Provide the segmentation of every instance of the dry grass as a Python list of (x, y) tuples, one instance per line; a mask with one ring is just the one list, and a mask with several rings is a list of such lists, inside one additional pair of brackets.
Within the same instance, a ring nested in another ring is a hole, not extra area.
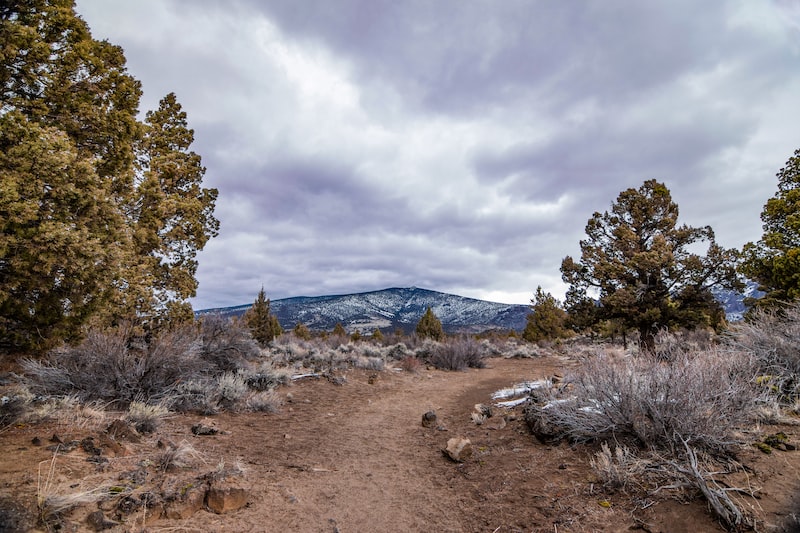
[(170, 411), (164, 404), (147, 404), (139, 401), (135, 401), (130, 404), (126, 416), (126, 420), (134, 425), (135, 429), (140, 433), (147, 434), (154, 433), (160, 424), (161, 420), (169, 415)]
[[(40, 522), (49, 530), (58, 530), (62, 515), (75, 508), (98, 502), (107, 495), (106, 489), (102, 487), (81, 491), (74, 491), (66, 493), (61, 492), (54, 482), (58, 452), (56, 451), (50, 460), (42, 461), (39, 465), (37, 481), (37, 487), (36, 504)], [(42, 469), (46, 464), (46, 471), (43, 475)]]

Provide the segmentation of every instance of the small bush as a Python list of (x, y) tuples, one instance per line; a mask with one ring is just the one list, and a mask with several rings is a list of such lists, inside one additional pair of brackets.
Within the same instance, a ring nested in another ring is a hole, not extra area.
[(463, 370), (467, 368), (483, 368), (485, 364), (484, 360), (486, 347), (472, 337), (466, 336), (462, 336), (440, 344), (434, 349), (429, 362), (435, 367), (439, 369), (457, 371)]

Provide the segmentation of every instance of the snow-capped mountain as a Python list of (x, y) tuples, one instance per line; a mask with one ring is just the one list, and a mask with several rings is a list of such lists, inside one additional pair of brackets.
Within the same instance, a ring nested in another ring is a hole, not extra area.
[(758, 290), (758, 283), (753, 281), (747, 281), (744, 289), (741, 293), (734, 291), (722, 289), (712, 289), (715, 298), (722, 306), (725, 310), (727, 319), (730, 322), (742, 320), (744, 313), (748, 310), (744, 302), (746, 298), (752, 298), (757, 299), (763, 296), (764, 292)]
[[(271, 301), (271, 310), (276, 316), (284, 329), (291, 329), (299, 322), (314, 330), (332, 330), (337, 323), (341, 323), (348, 332), (358, 331), (370, 334), (376, 327), (386, 332), (398, 328), (408, 331), (413, 330), (426, 309), (430, 306), (447, 332), (478, 332), (491, 329), (506, 329), (523, 330), (531, 307), (525, 305), (496, 303), (413, 287), (409, 288), (393, 288), (363, 293), (312, 297), (295, 297)], [(233, 307), (203, 310), (197, 314), (218, 313), (231, 316), (242, 315), (252, 304)]]
[[(413, 287), (409, 288), (392, 288), (364, 293), (310, 297), (295, 297), (271, 301), (271, 309), (284, 329), (290, 329), (300, 322), (313, 330), (331, 331), (338, 322), (342, 324), (348, 332), (370, 333), (377, 328), (387, 333), (398, 328), (408, 332), (412, 331), (423, 314), (430, 306), (448, 333), (463, 332), (478, 332), (494, 329), (515, 330), (521, 332), (524, 328), (531, 307), (526, 305), (496, 303), (429, 290)], [(743, 293), (725, 290), (714, 290), (714, 296), (722, 305), (729, 321), (741, 320), (746, 308), (743, 301), (748, 297), (759, 298), (763, 293), (758, 292), (756, 283), (749, 281)], [(198, 311), (198, 315), (217, 313), (228, 316), (239, 316), (245, 313), (253, 304), (246, 304), (232, 307), (211, 309)]]

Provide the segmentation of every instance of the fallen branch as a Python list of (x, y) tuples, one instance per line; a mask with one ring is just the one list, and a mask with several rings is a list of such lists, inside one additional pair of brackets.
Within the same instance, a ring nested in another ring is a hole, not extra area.
[(699, 467), (696, 453), (688, 444), (687, 440), (679, 437), (685, 449), (689, 463), (690, 469), (678, 468), (688, 475), (691, 475), (696, 485), (701, 491), (714, 511), (720, 518), (727, 529), (734, 531), (740, 530), (743, 526), (749, 528), (753, 528), (754, 524), (743, 514), (727, 494), (728, 490), (721, 488), (712, 478), (711, 481), (716, 488), (710, 487)]

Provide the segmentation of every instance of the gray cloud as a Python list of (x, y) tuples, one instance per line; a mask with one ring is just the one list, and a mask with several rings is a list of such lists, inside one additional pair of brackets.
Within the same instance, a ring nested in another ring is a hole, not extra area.
[(760, 236), (759, 211), (775, 188), (774, 174), (800, 143), (793, 118), (799, 115), (800, 13), (789, 3), (698, 3), (687, 0), (660, 3), (617, 0), (605, 2), (470, 1), (290, 0), (216, 2), (208, 0), (143, 0), (139, 2), (78, 1), (78, 9), (98, 36), (124, 47), (131, 73), (144, 83), (143, 110), (154, 108), (162, 95), (175, 91), (195, 131), (195, 147), (207, 167), (207, 184), (220, 189), (217, 213), (222, 223), (221, 233), (200, 255), (198, 308), (251, 302), (262, 283), (271, 298), (348, 292), (413, 285), (502, 301), (526, 303), (538, 285), (563, 295), (558, 268), (564, 255), (575, 255), (591, 212), (607, 209), (620, 191), (654, 177), (668, 184), (687, 224), (713, 225), (723, 246), (737, 247)]

